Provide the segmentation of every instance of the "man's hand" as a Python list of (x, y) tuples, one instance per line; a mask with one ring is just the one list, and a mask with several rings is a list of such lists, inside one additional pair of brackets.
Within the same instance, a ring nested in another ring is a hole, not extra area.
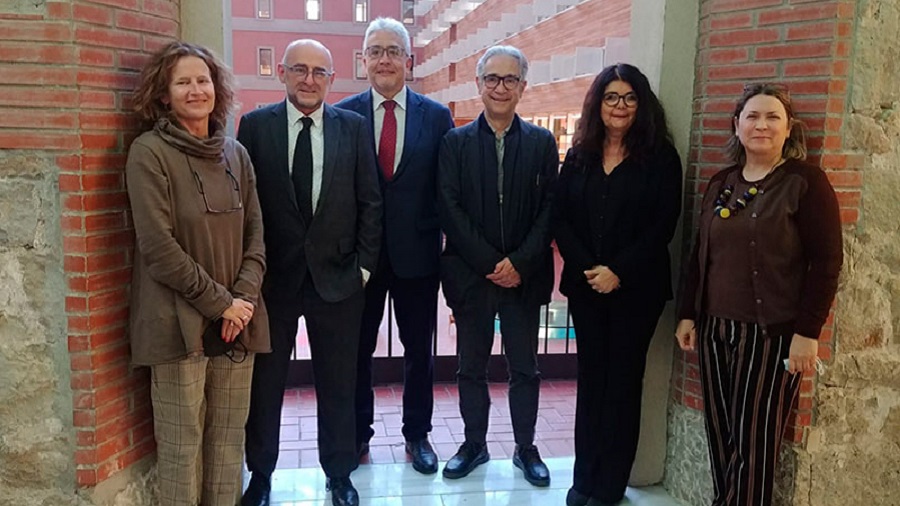
[(606, 294), (618, 289), (620, 285), (620, 281), (617, 275), (607, 267), (602, 265), (598, 265), (584, 272), (588, 283), (594, 291)]
[(507, 256), (496, 265), (493, 273), (487, 275), (486, 278), (499, 286), (506, 288), (511, 288), (519, 286), (521, 283), (521, 277)]
[(685, 351), (694, 351), (696, 348), (696, 342), (697, 338), (696, 333), (695, 321), (691, 319), (682, 319), (679, 322), (675, 331), (675, 336), (681, 349)]

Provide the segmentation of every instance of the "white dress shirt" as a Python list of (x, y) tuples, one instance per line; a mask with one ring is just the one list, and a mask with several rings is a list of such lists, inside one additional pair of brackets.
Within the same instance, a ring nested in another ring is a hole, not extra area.
[[(315, 212), (320, 195), (324, 160), (324, 139), (323, 114), (324, 108), (321, 106), (308, 116), (313, 120), (310, 132), (310, 137), (313, 161), (311, 202), (313, 212)], [(292, 172), (293, 159), (297, 138), (303, 127), (301, 119), (306, 116), (288, 101), (287, 105), (288, 127), (288, 173)]]
[[(393, 99), (397, 105), (394, 110), (397, 126), (397, 133), (393, 172), (395, 172), (400, 162), (404, 144), (406, 111), (407, 105), (407, 87), (404, 85), (402, 89), (397, 93)], [(372, 88), (374, 121), (374, 135), (376, 151), (380, 151), (380, 142), (384, 119), (385, 111), (383, 104), (384, 101), (389, 100)]]

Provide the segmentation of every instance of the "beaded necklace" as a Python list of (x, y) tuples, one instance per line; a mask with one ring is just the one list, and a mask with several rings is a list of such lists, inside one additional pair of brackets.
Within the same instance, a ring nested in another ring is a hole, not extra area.
[(744, 192), (742, 196), (736, 199), (733, 203), (728, 204), (734, 192), (734, 185), (728, 184), (723, 187), (715, 202), (714, 214), (723, 219), (727, 219), (744, 209), (754, 200), (757, 195), (763, 193), (762, 184), (765, 180), (778, 166), (782, 164), (785, 160), (781, 158), (770, 168), (762, 178), (755, 182)]

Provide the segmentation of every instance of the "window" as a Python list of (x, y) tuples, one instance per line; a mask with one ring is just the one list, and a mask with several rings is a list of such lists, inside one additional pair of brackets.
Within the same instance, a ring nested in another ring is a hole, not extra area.
[(402, 0), (401, 7), (401, 16), (403, 24), (414, 24), (415, 20), (415, 15), (414, 10), (415, 4), (415, 0)]
[(272, 17), (271, 6), (272, 8), (272, 0), (257, 0), (257, 18), (264, 19), (271, 19)]
[(367, 80), (367, 74), (366, 67), (363, 60), (363, 53), (360, 51), (356, 51), (354, 55), (355, 62), (354, 67), (354, 75), (355, 79), (360, 80)]
[(354, 0), (354, 21), (356, 22), (363, 23), (368, 22), (368, 0)]
[(270, 47), (265, 47), (261, 48), (258, 48), (258, 74), (261, 76), (270, 77), (274, 75), (274, 63), (273, 61), (274, 49)]
[(306, 20), (321, 20), (321, 0), (306, 0)]
[(413, 71), (415, 64), (415, 55), (409, 55), (410, 60), (410, 64), (409, 68), (406, 69), (406, 81), (412, 82), (414, 79)]

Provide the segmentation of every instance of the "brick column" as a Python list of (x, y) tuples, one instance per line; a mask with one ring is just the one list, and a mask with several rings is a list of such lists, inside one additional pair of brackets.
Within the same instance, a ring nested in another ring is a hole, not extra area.
[[(838, 195), (843, 223), (849, 230), (858, 222), (864, 156), (849, 150), (842, 135), (844, 120), (848, 113), (848, 84), (856, 1), (842, 0), (700, 0), (700, 27), (694, 96), (694, 114), (689, 165), (686, 173), (685, 246), (682, 256), (687, 257), (695, 235), (699, 204), (709, 178), (725, 166), (723, 147), (730, 134), (731, 113), (745, 82), (772, 81), (788, 84), (799, 117), (808, 127), (809, 160), (824, 168)], [(700, 411), (702, 402), (696, 353), (676, 352), (672, 387), (673, 402), (677, 406)], [(786, 437), (787, 442), (804, 444), (804, 430), (812, 421), (815, 405), (816, 374), (808, 374), (802, 379), (800, 400), (794, 411)], [(819, 356), (827, 364), (834, 358), (833, 312), (820, 336)], [(670, 448), (670, 470), (678, 468), (680, 456)], [(682, 489), (678, 494), (700, 502), (690, 490)], [(666, 479), (669, 489), (679, 489), (676, 479)], [(792, 490), (779, 490), (780, 494), (791, 498)], [(707, 476), (693, 476), (706, 482)]]

